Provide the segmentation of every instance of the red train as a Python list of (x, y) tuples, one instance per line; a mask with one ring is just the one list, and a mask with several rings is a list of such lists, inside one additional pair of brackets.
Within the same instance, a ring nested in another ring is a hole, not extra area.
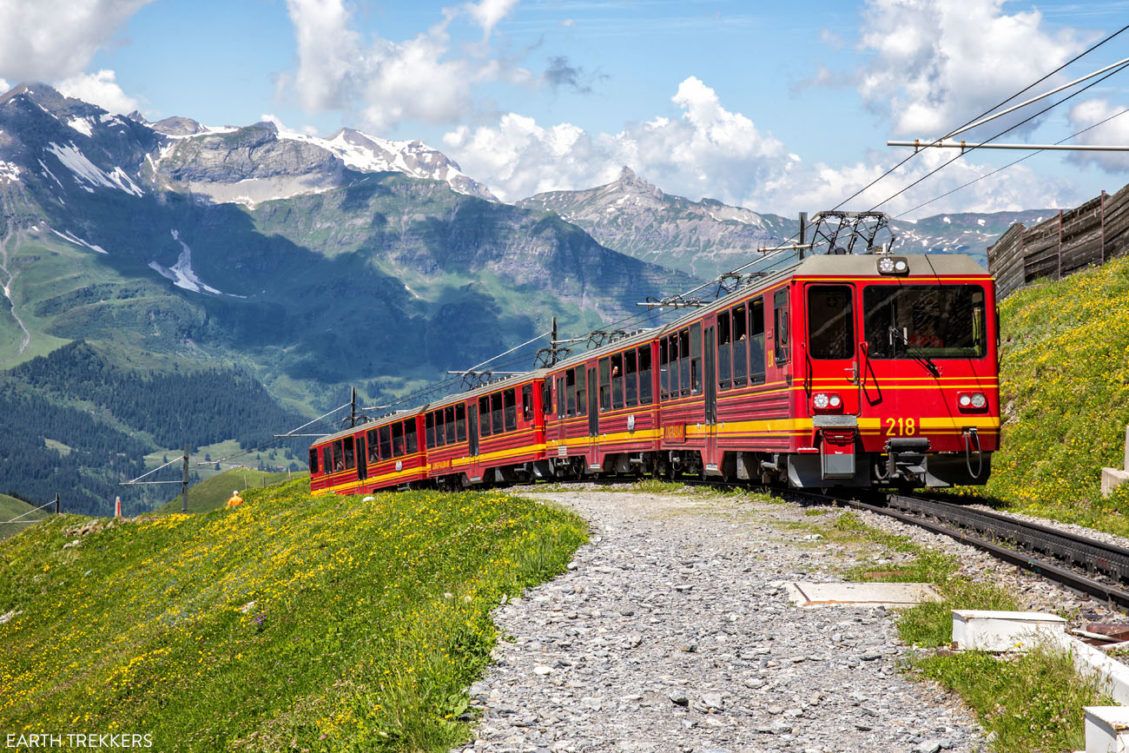
[(632, 335), (553, 365), (318, 439), (309, 451), (312, 492), (362, 493), (385, 488), (424, 485), (458, 488), (541, 479), (654, 474), (669, 478), (688, 476), (818, 487), (889, 485), (930, 486), (985, 483), (999, 442), (998, 333), (993, 279), (968, 256), (812, 255), (787, 270), (768, 275), (663, 327)]

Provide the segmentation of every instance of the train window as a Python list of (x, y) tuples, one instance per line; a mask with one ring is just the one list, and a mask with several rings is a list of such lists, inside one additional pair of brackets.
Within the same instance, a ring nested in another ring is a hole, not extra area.
[[(427, 413), (425, 417), (425, 429), (426, 447), (429, 449), (435, 447), (434, 420), (434, 413)], [(370, 438), (370, 445), (372, 445), (372, 441)]]
[(378, 447), (378, 433), (376, 429), (372, 429), (367, 432), (367, 443), (368, 463), (372, 464), (378, 462), (379, 458)]
[(864, 290), (865, 334), (871, 358), (978, 358), (986, 355), (985, 298), (983, 289), (975, 285), (871, 285)]
[(639, 405), (648, 405), (652, 403), (652, 374), (651, 365), (652, 357), (650, 344), (638, 349)]
[(686, 395), (690, 394), (690, 356), (691, 352), (690, 347), (690, 332), (687, 328), (679, 333), (679, 391), (681, 395)]
[(613, 409), (618, 409), (624, 407), (624, 371), (622, 354), (616, 354), (610, 357), (611, 371), (612, 395), (612, 405)]
[(318, 450), (312, 447), (309, 451), (309, 471), (311, 475), (318, 474)]
[(461, 442), (466, 441), (467, 436), (466, 417), (466, 407), (464, 403), (460, 403), (455, 406), (456, 441)]
[(484, 395), (478, 399), (478, 435), (482, 437), (486, 437), (490, 436), (490, 395)]
[(731, 338), (730, 315), (729, 311), (718, 312), (717, 325), (717, 376), (719, 387), (724, 390), (729, 388), (731, 384), (731, 350), (730, 346)]
[(501, 393), (497, 393), (490, 394), (492, 433), (497, 434), (504, 432), (503, 412), (502, 399)]
[(333, 468), (332, 457), (332, 447), (328, 445), (322, 448), (322, 467), (324, 473), (331, 473)]
[(552, 378), (546, 378), (542, 384), (542, 403), (543, 415), (547, 418), (553, 416), (552, 389)]
[(808, 309), (807, 313), (810, 354), (813, 359), (848, 359), (854, 356), (854, 334), (853, 289), (846, 285), (814, 285), (808, 288)]
[(632, 408), (638, 404), (638, 373), (637, 366), (636, 351), (633, 349), (624, 353), (625, 397), (625, 405)]
[(343, 439), (342, 443), (344, 451), (344, 463), (346, 469), (351, 469), (355, 467), (355, 454), (354, 437), (347, 437)]
[(516, 410), (516, 389), (508, 389), (503, 392), (505, 431), (511, 431), (515, 430), (517, 425)]
[(558, 419), (565, 417), (567, 399), (565, 392), (565, 377), (563, 375), (556, 377), (557, 403), (557, 415)]
[(774, 297), (774, 360), (777, 365), (781, 365), (787, 363), (789, 359), (789, 322), (788, 289), (786, 288), (775, 292)]
[(522, 387), (522, 417), (524, 422), (530, 422), (533, 418), (533, 391), (531, 383)]
[(669, 395), (669, 380), (668, 355), (669, 351), (668, 346), (668, 338), (665, 337), (660, 339), (659, 346), (660, 393), (661, 399), (666, 399)]
[(565, 374), (565, 397), (562, 397), (561, 402), (565, 404), (565, 415), (576, 415), (576, 369), (569, 369)]
[(746, 386), (748, 371), (748, 346), (747, 317), (744, 305), (733, 308), (731, 317), (732, 327), (731, 337), (732, 343), (732, 384), (734, 388)]
[(444, 410), (444, 423), (446, 444), (454, 444), (456, 441), (456, 426), (454, 406), (447, 406)]
[(609, 358), (600, 359), (598, 366), (599, 372), (599, 395), (600, 411), (605, 412), (611, 410), (611, 396), (610, 373)]
[(413, 454), (418, 451), (417, 438), (417, 421), (414, 417), (405, 422), (405, 430), (406, 450), (408, 454)]
[(379, 436), (380, 454), (383, 459), (390, 459), (392, 455), (391, 436), (390, 427), (386, 425), (379, 428)]
[(702, 388), (702, 371), (701, 362), (702, 358), (701, 331), (702, 328), (700, 323), (695, 323), (690, 328), (690, 357), (691, 391), (694, 395), (700, 393)]
[(749, 360), (750, 364), (749, 379), (751, 384), (762, 384), (765, 380), (765, 317), (763, 296), (749, 302)]
[(583, 416), (587, 414), (587, 381), (586, 376), (585, 367), (583, 364), (575, 368), (575, 375), (574, 379), (576, 386), (577, 415)]
[(403, 429), (403, 425), (400, 421), (391, 425), (392, 439), (393, 457), (398, 457), (404, 455)]

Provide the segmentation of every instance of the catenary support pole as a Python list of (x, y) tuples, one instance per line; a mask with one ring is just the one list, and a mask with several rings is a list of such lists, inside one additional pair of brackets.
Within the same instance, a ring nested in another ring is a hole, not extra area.
[(187, 443), (184, 448), (183, 455), (182, 484), (182, 490), (181, 494), (182, 500), (182, 513), (188, 513), (188, 496), (189, 474), (189, 449)]

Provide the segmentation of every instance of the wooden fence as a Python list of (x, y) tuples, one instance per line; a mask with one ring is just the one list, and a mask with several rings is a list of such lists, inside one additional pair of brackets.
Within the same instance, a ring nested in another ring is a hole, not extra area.
[(996, 278), (998, 298), (1003, 298), (1032, 281), (1045, 278), (1058, 279), (1086, 267), (1103, 263), (1112, 258), (1129, 254), (1129, 185), (1111, 196), (1105, 193), (1072, 210), (1060, 211), (1058, 215), (1029, 228), (1017, 222), (988, 249), (989, 270)]

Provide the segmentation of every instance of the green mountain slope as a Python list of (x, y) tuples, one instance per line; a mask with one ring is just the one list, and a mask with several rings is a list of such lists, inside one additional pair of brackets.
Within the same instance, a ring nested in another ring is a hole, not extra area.
[[(206, 512), (224, 507), (233, 490), (238, 490), (244, 498), (248, 491), (282, 482), (288, 479), (288, 473), (266, 472), (253, 469), (236, 468), (227, 470), (189, 487), (188, 494), (188, 512), (195, 513)], [(161, 507), (159, 512), (181, 513), (182, 501), (178, 495)]]
[(88, 730), (151, 733), (153, 751), (267, 750), (445, 751), (468, 735), (469, 725), (455, 720), (467, 707), (466, 689), (486, 664), (497, 634), (488, 614), (501, 598), (562, 571), (586, 533), (583, 521), (570, 513), (498, 493), (386, 493), (367, 503), (358, 498), (310, 497), (303, 480), (250, 493), (243, 508), (195, 515), (167, 515), (107, 524), (82, 536), (83, 519), (66, 515), (0, 543), (0, 615), (15, 610), (17, 616), (0, 626), (1, 728), (69, 730), (77, 717)]
[(1126, 426), (1129, 422), (1129, 259), (1119, 259), (1101, 267), (1054, 282), (1036, 284), (1011, 295), (999, 306), (1003, 338), (1001, 396), (1004, 423), (1003, 448), (993, 461), (993, 476), (986, 490), (1018, 509), (1102, 527), (1129, 530), (1125, 517), (1129, 512), (1129, 488), (1109, 500), (1100, 500), (1100, 468), (1122, 466)]

